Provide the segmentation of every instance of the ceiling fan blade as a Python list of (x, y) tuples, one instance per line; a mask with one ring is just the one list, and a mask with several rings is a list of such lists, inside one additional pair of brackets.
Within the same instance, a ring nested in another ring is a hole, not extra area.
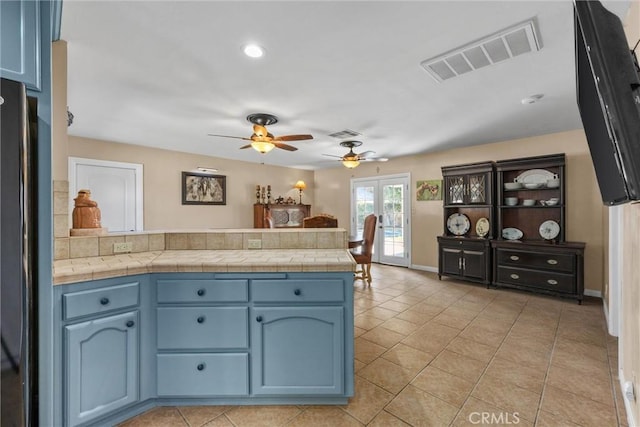
[(244, 149), (251, 148), (252, 146), (251, 144), (247, 144), (247, 145), (240, 147), (240, 149)]
[(207, 135), (209, 136), (220, 137), (237, 139), (246, 140), (251, 140), (251, 138), (241, 137), (224, 135), (210, 134)]
[(362, 159), (368, 158), (375, 154), (375, 151), (364, 151), (366, 152), (359, 153), (358, 156)]
[(342, 159), (342, 156), (339, 156), (327, 154), (322, 154), (322, 155), (330, 157), (339, 158), (337, 159)]
[(278, 148), (283, 149), (289, 151), (294, 151), (298, 150), (298, 148), (285, 144), (273, 141), (271, 142)]
[(385, 162), (389, 160), (388, 158), (380, 157), (369, 157), (365, 158), (359, 158), (360, 161), (372, 161)]
[(308, 134), (300, 134), (296, 135), (285, 135), (277, 137), (274, 138), (274, 141), (291, 141), (308, 140), (313, 139), (313, 136)]

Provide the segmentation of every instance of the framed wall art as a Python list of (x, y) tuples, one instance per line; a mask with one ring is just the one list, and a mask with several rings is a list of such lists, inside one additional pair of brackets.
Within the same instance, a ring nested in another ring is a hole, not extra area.
[(182, 205), (226, 205), (226, 176), (189, 172), (182, 172)]
[(422, 180), (416, 182), (416, 201), (425, 201), (442, 200), (442, 185), (443, 181), (440, 179), (435, 180)]

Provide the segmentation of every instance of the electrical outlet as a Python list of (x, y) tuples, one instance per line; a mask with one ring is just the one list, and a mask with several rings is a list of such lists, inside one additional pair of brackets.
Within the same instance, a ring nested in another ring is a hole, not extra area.
[(261, 239), (248, 239), (248, 249), (261, 249), (262, 245), (261, 244)]
[(133, 243), (131, 242), (121, 242), (117, 243), (113, 243), (113, 252), (116, 253), (124, 253), (131, 252), (133, 248)]

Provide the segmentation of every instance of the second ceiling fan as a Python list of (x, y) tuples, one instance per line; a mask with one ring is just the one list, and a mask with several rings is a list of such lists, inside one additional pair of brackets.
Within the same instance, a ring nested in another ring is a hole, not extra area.
[(290, 151), (295, 151), (299, 148), (283, 143), (282, 141), (291, 141), (308, 140), (313, 139), (313, 135), (307, 134), (285, 135), (277, 137), (267, 131), (266, 126), (277, 123), (278, 119), (276, 116), (265, 113), (255, 113), (247, 116), (247, 120), (253, 124), (253, 134), (249, 137), (243, 137), (212, 134), (207, 134), (211, 136), (231, 138), (252, 141), (250, 144), (240, 147), (240, 149), (245, 149), (251, 147), (263, 154), (269, 152), (274, 148), (278, 148)]
[(344, 166), (351, 169), (356, 167), (363, 161), (379, 161), (383, 162), (388, 161), (388, 158), (380, 157), (372, 157), (376, 153), (373, 151), (367, 151), (360, 153), (354, 153), (353, 148), (361, 146), (363, 142), (352, 140), (339, 142), (341, 147), (349, 148), (349, 152), (342, 156), (338, 156), (334, 155), (324, 154), (326, 156), (339, 158)]

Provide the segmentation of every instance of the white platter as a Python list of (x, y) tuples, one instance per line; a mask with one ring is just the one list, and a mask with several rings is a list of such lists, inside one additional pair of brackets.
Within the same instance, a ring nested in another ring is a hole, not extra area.
[(542, 223), (539, 228), (539, 233), (542, 238), (546, 240), (551, 240), (555, 239), (558, 235), (560, 231), (560, 227), (558, 223), (552, 220), (547, 220)]
[(546, 185), (546, 181), (557, 177), (551, 172), (547, 170), (541, 169), (532, 169), (523, 172), (515, 178), (514, 182), (519, 182), (524, 184), (528, 183)]
[(504, 239), (511, 240), (517, 240), (523, 237), (523, 232), (520, 230), (516, 228), (504, 228), (502, 231), (502, 236)]

